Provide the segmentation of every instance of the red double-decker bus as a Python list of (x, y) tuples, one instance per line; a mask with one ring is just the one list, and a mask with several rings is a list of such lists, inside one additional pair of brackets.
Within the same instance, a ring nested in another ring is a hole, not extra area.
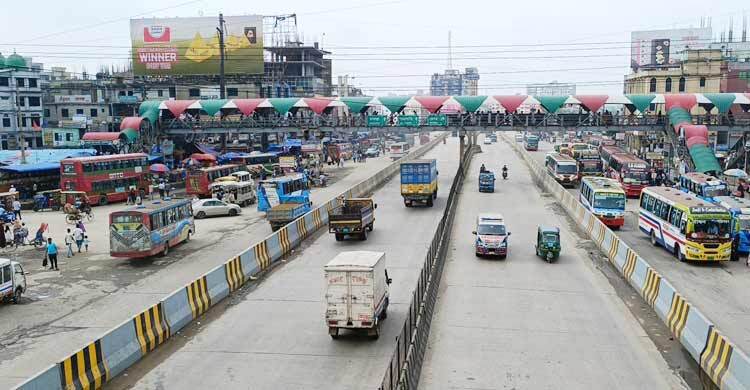
[(85, 191), (90, 203), (102, 205), (112, 202), (125, 201), (131, 188), (135, 188), (142, 196), (148, 194), (149, 188), (148, 176), (149, 172), (148, 156), (143, 153), (134, 153), (103, 156), (84, 157), (63, 159), (61, 163), (61, 171), (60, 188), (64, 191)]
[(631, 154), (623, 152), (610, 155), (607, 172), (608, 176), (619, 181), (624, 189), (626, 196), (635, 198), (639, 197), (642, 189), (649, 185), (649, 167), (646, 162)]
[(188, 172), (188, 179), (186, 183), (186, 193), (190, 195), (197, 195), (198, 197), (205, 198), (211, 197), (211, 192), (209, 188), (209, 185), (219, 178), (229, 176), (233, 173), (241, 170), (241, 165), (229, 164), (227, 165), (223, 165), (193, 169)]

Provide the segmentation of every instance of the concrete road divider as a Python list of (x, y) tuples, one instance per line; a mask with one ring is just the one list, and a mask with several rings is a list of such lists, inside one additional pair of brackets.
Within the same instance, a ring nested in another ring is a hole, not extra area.
[(698, 364), (707, 378), (721, 389), (750, 390), (750, 360), (744, 352), (740, 350), (708, 319), (694, 306), (687, 301), (678, 291), (643, 258), (619, 239), (616, 234), (583, 207), (573, 195), (553, 180), (546, 171), (512, 140), (505, 139), (527, 163), (533, 175), (546, 191), (552, 194), (563, 207), (571, 218), (585, 231), (623, 276), (653, 309)]
[[(340, 204), (339, 197), (349, 198), (365, 195), (382, 184), (399, 171), (400, 161), (396, 161), (366, 180), (361, 182), (257, 243), (164, 298), (160, 302), (138, 314), (121, 325), (105, 333), (102, 337), (24, 382), (17, 388), (27, 390), (96, 389), (156, 348), (219, 302), (287, 255), (305, 239), (328, 223), (328, 210)], [(442, 141), (448, 134), (443, 134), (431, 142), (412, 151), (404, 159), (418, 158)]]

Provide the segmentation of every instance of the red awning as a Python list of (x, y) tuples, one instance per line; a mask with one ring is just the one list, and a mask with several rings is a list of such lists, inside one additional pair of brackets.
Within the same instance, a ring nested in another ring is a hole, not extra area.
[(515, 112), (522, 103), (527, 99), (527, 95), (504, 95), (506, 96), (500, 95), (502, 96), (494, 96), (494, 99), (498, 101), (503, 107), (506, 111), (510, 113)]
[(199, 153), (195, 153), (190, 156), (190, 158), (195, 160), (198, 161), (216, 161), (216, 157), (210, 154)]
[(426, 109), (431, 113), (436, 113), (440, 109), (443, 104), (448, 98), (447, 96), (416, 96), (415, 99)]
[(684, 109), (689, 111), (697, 104), (697, 100), (694, 94), (664, 94), (665, 103), (665, 107), (667, 112), (672, 108), (676, 106)]
[(176, 117), (178, 117), (183, 114), (186, 109), (196, 101), (194, 100), (168, 100), (164, 102), (167, 107), (172, 114)]
[(322, 114), (326, 107), (327, 108), (331, 101), (330, 99), (316, 98), (304, 98), (303, 100), (308, 107), (318, 115)]
[(136, 130), (140, 129), (140, 125), (144, 118), (140, 117), (124, 117), (121, 123), (120, 130), (129, 129), (136, 129)]
[(252, 115), (256, 109), (258, 105), (262, 103), (265, 99), (233, 99), (232, 101), (236, 105), (237, 109), (245, 115), (248, 116)]
[(85, 141), (112, 141), (119, 140), (121, 133), (117, 132), (88, 132), (83, 135), (82, 139)]
[(590, 111), (595, 112), (599, 110), (606, 102), (608, 98), (608, 95), (575, 95), (574, 97), (582, 103), (580, 104)]

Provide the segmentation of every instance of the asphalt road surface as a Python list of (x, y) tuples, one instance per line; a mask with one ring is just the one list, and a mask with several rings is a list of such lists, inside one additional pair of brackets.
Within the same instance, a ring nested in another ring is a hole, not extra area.
[[(420, 382), (421, 389), (672, 389), (686, 387), (680, 377), (670, 369), (654, 344), (604, 275), (593, 263), (589, 253), (596, 250), (592, 242), (577, 235), (552, 197), (541, 193), (533, 182), (526, 166), (507, 144), (501, 141), (491, 145), (482, 145), (483, 152), (475, 157), (459, 201), (449, 254), (442, 279)], [(476, 218), (479, 213), (503, 213), (510, 236), (508, 259), (476, 258), (474, 251)], [(535, 254), (536, 231), (539, 225), (558, 226), (561, 230), (562, 255), (556, 262), (549, 264)], [(478, 170), (482, 163), (497, 174), (495, 193), (478, 193)], [(509, 166), (509, 181), (501, 180), (500, 169), (503, 163)]]

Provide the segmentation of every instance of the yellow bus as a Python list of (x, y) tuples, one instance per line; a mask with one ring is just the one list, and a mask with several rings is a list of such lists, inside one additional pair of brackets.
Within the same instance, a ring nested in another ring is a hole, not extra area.
[(584, 177), (581, 182), (581, 187), (579, 195), (579, 200), (581, 204), (603, 222), (607, 226), (614, 229), (619, 229), (624, 223), (624, 218), (626, 202), (626, 195), (619, 182), (613, 179), (597, 177)]
[(660, 245), (675, 255), (681, 262), (688, 260), (711, 261), (725, 261), (730, 259), (732, 250), (731, 227), (731, 216), (728, 210), (676, 189), (665, 187), (646, 187), (641, 191), (638, 228), (650, 237), (652, 245), (656, 246)]

